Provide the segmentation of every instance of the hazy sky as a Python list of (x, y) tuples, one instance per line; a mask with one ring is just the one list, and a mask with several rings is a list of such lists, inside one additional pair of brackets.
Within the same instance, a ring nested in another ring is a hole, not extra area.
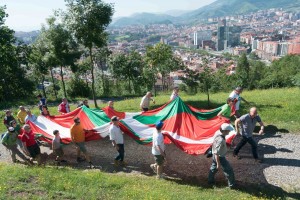
[[(6, 12), (10, 15), (6, 20), (6, 25), (15, 30), (20, 31), (27, 31), (40, 29), (41, 24), (45, 23), (45, 19), (53, 13), (53, 10), (65, 8), (65, 4), (64, 0), (0, 0), (0, 6), (6, 5), (7, 7)], [(214, 2), (216, 0), (103, 0), (106, 2), (115, 4), (115, 13), (113, 17), (128, 16), (134, 13), (141, 12), (161, 12), (171, 10), (193, 10), (201, 7), (210, 3)]]

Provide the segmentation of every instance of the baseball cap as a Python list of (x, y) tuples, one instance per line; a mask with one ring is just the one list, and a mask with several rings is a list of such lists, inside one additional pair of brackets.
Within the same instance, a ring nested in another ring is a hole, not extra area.
[(161, 129), (163, 127), (164, 123), (162, 121), (158, 121), (158, 123), (157, 121), (155, 125), (157, 129)]
[(113, 116), (111, 119), (111, 121), (118, 121), (118, 117), (117, 116)]
[(233, 130), (233, 129), (231, 125), (227, 123), (223, 123), (221, 126), (221, 130), (225, 130), (229, 131)]
[(11, 133), (12, 131), (13, 133), (14, 129), (13, 127), (9, 127), (8, 129)]

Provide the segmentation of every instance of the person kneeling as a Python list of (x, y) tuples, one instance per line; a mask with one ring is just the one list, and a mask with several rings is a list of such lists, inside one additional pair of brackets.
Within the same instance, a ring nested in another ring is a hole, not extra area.
[(153, 156), (154, 154), (155, 164), (151, 164), (150, 166), (152, 169), (157, 175), (157, 179), (160, 179), (165, 178), (162, 173), (163, 173), (163, 165), (166, 160), (164, 138), (161, 131), (164, 124), (160, 121), (155, 124), (156, 128), (156, 129), (153, 134), (153, 139), (152, 152)]

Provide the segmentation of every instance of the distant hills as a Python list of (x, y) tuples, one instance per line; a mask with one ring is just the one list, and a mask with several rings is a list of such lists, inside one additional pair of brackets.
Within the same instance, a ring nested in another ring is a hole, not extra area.
[(20, 41), (24, 42), (25, 44), (29, 44), (34, 42), (38, 36), (40, 32), (41, 31), (32, 31), (28, 32), (16, 31), (15, 34), (14, 34), (16, 38)]
[(180, 23), (186, 23), (184, 24), (192, 23), (201, 19), (206, 19), (212, 17), (218, 17), (231, 15), (244, 14), (251, 12), (255, 12), (259, 10), (263, 10), (273, 8), (282, 8), (287, 10), (300, 11), (300, 0), (218, 0), (208, 5), (192, 11), (179, 13), (178, 11), (176, 15), (171, 12), (165, 14), (143, 13), (136, 14), (128, 17), (124, 17), (117, 20), (111, 25), (116, 26), (126, 26), (130, 25), (139, 24), (145, 25), (153, 23), (161, 23), (165, 22), (177, 24)]

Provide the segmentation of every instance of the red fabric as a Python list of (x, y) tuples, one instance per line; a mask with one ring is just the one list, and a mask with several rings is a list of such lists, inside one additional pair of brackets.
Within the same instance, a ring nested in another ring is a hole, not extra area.
[(125, 112), (119, 112), (115, 110), (108, 106), (102, 109), (110, 119), (111, 117), (116, 116), (120, 119), (124, 119), (125, 117)]
[(35, 137), (35, 136), (32, 130), (28, 133), (27, 133), (24, 131), (21, 137), (21, 141), (26, 143), (26, 145), (27, 147), (32, 146), (36, 144)]

